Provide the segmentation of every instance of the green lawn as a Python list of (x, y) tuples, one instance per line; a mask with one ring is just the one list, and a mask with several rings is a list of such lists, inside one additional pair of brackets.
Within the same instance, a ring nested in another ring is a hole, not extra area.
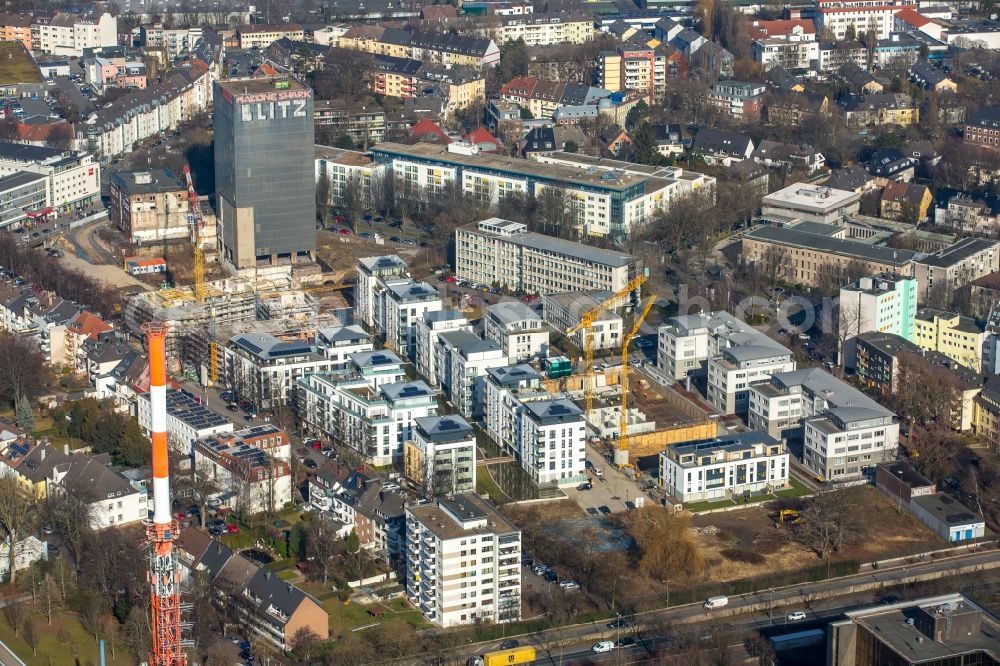
[[(13, 631), (6, 621), (0, 621), (0, 639), (29, 666), (70, 665), (74, 664), (99, 663), (98, 647), (93, 637), (85, 632), (74, 613), (60, 610), (53, 618), (53, 624), (48, 626), (44, 617), (36, 615), (31, 616), (35, 623), (36, 631), (40, 638), (37, 648), (37, 656), (33, 656), (31, 647), (20, 637), (15, 637)], [(137, 662), (128, 652), (116, 644), (115, 659), (111, 657), (110, 645), (106, 643), (106, 663), (112, 666), (134, 666)], [(68, 641), (60, 636), (61, 628), (69, 635)]]
[[(334, 595), (322, 600), (322, 605), (329, 615), (331, 636), (352, 633), (353, 630), (375, 624), (390, 624), (398, 627), (401, 632), (410, 632), (430, 628), (429, 624), (418, 610), (412, 607), (406, 599), (395, 599), (386, 604), (359, 604), (352, 601), (347, 603), (342, 602)], [(374, 617), (368, 611), (377, 607), (385, 609), (386, 613), (380, 617)]]
[(476, 472), (476, 493), (487, 493), (495, 504), (505, 504), (512, 499), (505, 493), (504, 493), (489, 474), (485, 465), (478, 465)]
[(727, 498), (713, 501), (685, 502), (682, 508), (693, 513), (733, 506), (749, 506), (781, 498), (793, 498), (802, 497), (812, 494), (810, 489), (790, 475), (789, 480), (790, 488), (784, 489), (768, 495), (755, 496), (747, 500), (740, 499), (736, 501)]

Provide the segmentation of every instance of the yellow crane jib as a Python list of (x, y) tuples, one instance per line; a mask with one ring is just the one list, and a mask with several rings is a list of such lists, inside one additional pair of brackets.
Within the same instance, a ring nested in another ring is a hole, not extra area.
[(583, 329), (583, 345), (585, 369), (584, 391), (585, 401), (585, 414), (589, 417), (592, 411), (594, 387), (593, 360), (594, 344), (591, 329), (593, 324), (604, 311), (614, 306), (616, 302), (625, 297), (646, 282), (648, 275), (642, 274), (630, 281), (627, 285), (581, 316), (580, 322), (566, 330), (565, 334), (570, 337)]
[(640, 327), (648, 315), (652, 306), (658, 297), (654, 294), (648, 300), (641, 313), (634, 320), (631, 330), (624, 336), (621, 351), (621, 365), (620, 378), (621, 394), (619, 440), (619, 446), (614, 455), (614, 462), (619, 468), (629, 465), (629, 456), (627, 444), (627, 428), (628, 424), (627, 413), (628, 377), (629, 368), (628, 361), (628, 349), (631, 342), (638, 333)]

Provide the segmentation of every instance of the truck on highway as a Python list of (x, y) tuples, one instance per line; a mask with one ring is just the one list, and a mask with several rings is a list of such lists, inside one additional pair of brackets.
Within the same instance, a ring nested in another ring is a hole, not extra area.
[(468, 659), (467, 666), (516, 666), (532, 664), (536, 661), (536, 652), (534, 647), (517, 647), (512, 649), (492, 651), (479, 656), (473, 656)]

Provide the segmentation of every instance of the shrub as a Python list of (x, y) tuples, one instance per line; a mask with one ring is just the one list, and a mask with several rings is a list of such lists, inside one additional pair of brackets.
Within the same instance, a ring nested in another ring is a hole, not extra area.
[(755, 565), (763, 564), (766, 558), (758, 552), (743, 548), (728, 548), (720, 551), (721, 555), (730, 561), (739, 562)]

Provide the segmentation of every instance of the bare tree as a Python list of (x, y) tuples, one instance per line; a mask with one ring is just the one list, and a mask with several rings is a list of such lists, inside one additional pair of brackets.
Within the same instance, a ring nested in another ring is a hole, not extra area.
[(311, 657), (313, 652), (317, 648), (321, 641), (320, 637), (308, 626), (303, 626), (296, 631), (291, 638), (291, 645), (296, 655), (302, 663), (306, 664), (311, 663)]
[(206, 522), (207, 503), (210, 498), (221, 490), (214, 477), (213, 468), (209, 463), (202, 461), (200, 465), (191, 464), (190, 475), (178, 477), (178, 490), (188, 491), (199, 507), (200, 524), (203, 530)]
[(824, 493), (817, 495), (803, 512), (797, 526), (796, 534), (803, 544), (815, 551), (820, 558), (826, 562), (829, 570), (830, 560), (835, 553), (840, 551), (849, 535), (858, 528), (857, 518), (851, 508), (856, 504), (846, 499), (851, 489), (845, 491)]
[(27, 617), (23, 623), (22, 630), (23, 638), (32, 650), (33, 656), (37, 656), (37, 647), (41, 638), (33, 618)]
[(757, 265), (760, 271), (766, 280), (766, 283), (773, 289), (781, 281), (789, 275), (789, 270), (790, 258), (786, 249), (776, 245), (771, 245), (765, 250), (757, 261)]
[(838, 347), (837, 348), (838, 362), (841, 369), (845, 369), (848, 356), (852, 356), (856, 344), (854, 340), (861, 332), (862, 321), (863, 317), (859, 300), (846, 301), (842, 298), (838, 301), (837, 336)]
[(52, 625), (52, 619), (53, 615), (61, 604), (61, 600), (58, 585), (48, 573), (43, 579), (36, 598), (36, 603), (40, 614), (45, 615), (48, 625)]
[(322, 517), (317, 517), (309, 523), (305, 533), (307, 558), (315, 564), (321, 571), (323, 584), (327, 583), (329, 575), (336, 563), (336, 559), (338, 539), (334, 526)]
[(15, 475), (0, 477), (0, 523), (5, 531), (8, 548), (9, 573), (8, 580), (12, 586), (16, 583), (16, 559), (21, 546), (21, 535), (28, 530), (35, 520), (37, 515), (35, 501), (29, 495)]
[(3, 609), (5, 620), (15, 633), (15, 637), (19, 636), (26, 613), (25, 605), (22, 602), (14, 600), (4, 606)]

